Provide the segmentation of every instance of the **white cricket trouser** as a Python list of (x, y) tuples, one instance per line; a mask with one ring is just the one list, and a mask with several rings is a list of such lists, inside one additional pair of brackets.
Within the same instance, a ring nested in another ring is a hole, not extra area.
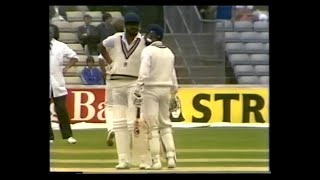
[(175, 157), (175, 148), (174, 141), (172, 133), (172, 124), (170, 118), (169, 106), (170, 98), (171, 94), (170, 93), (171, 87), (148, 87), (148, 86), (144, 88), (143, 95), (143, 102), (141, 108), (144, 120), (147, 122), (149, 130), (149, 141), (150, 151), (154, 162), (160, 161), (159, 157), (160, 151), (160, 137), (163, 143), (167, 158)]
[(171, 96), (170, 91), (170, 87), (152, 87), (146, 86), (148, 87), (144, 87), (143, 96), (143, 102), (141, 108), (144, 120), (148, 123), (150, 130), (157, 130), (168, 127), (171, 128), (172, 124), (171, 124), (169, 108), (170, 96)]
[(113, 130), (113, 126), (112, 119), (113, 121), (112, 112), (112, 92), (111, 88), (106, 87), (108, 88), (106, 88), (105, 99), (105, 115), (107, 127), (108, 131), (112, 131)]
[(119, 87), (112, 87), (112, 102), (113, 104), (112, 108), (113, 124), (113, 128), (115, 135), (116, 144), (119, 161), (119, 163), (125, 161), (131, 164), (131, 152), (130, 148), (131, 144), (131, 136), (133, 132), (133, 124), (136, 117), (137, 109), (135, 105), (133, 104), (132, 93), (136, 88), (133, 86), (123, 86)]
[(113, 87), (112, 90), (112, 100), (113, 106), (125, 106), (126, 108), (126, 109), (123, 113), (123, 117), (121, 118), (125, 118), (127, 120), (128, 128), (130, 131), (133, 130), (133, 124), (136, 118), (137, 114), (137, 108), (134, 104), (132, 95), (135, 88), (134, 86), (124, 86), (120, 87)]

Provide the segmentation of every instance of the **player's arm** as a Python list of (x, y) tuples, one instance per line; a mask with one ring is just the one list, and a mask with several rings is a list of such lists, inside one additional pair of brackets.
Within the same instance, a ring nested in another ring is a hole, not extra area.
[(114, 48), (114, 46), (115, 36), (109, 36), (108, 38), (102, 41), (102, 44), (100, 44), (100, 52), (102, 56), (107, 62), (109, 64), (111, 64), (113, 61), (110, 56), (107, 50), (108, 49)]
[(172, 73), (171, 77), (173, 84), (173, 86), (171, 90), (171, 94), (176, 94), (178, 90), (178, 83), (175, 69), (174, 67)]
[(141, 105), (142, 101), (141, 91), (143, 90), (144, 86), (144, 82), (147, 77), (149, 77), (150, 72), (151, 58), (151, 54), (146, 48), (142, 50), (141, 57), (141, 61), (140, 68), (135, 91), (133, 93), (133, 101), (135, 105), (139, 107)]
[(66, 45), (65, 45), (63, 50), (63, 54), (65, 58), (69, 59), (69, 60), (68, 64), (64, 67), (63, 71), (65, 74), (68, 70), (69, 69), (73, 66), (78, 62), (79, 58), (75, 51), (74, 51), (69, 47)]
[(173, 86), (171, 88), (171, 96), (169, 104), (169, 111), (172, 112), (176, 110), (181, 107), (180, 102), (180, 101), (177, 96), (178, 88), (178, 83), (176, 75), (175, 69), (173, 66), (173, 69), (171, 77), (173, 84)]
[(139, 74), (137, 82), (138, 85), (143, 86), (144, 84), (145, 79), (148, 77), (149, 77), (150, 71), (151, 62), (152, 58), (150, 50), (149, 52), (148, 49), (149, 48), (145, 48), (145, 50), (144, 48), (141, 54), (141, 63), (140, 67)]
[(101, 54), (98, 56), (99, 61), (99, 65), (103, 76), (107, 75), (106, 74), (106, 70), (105, 65), (106, 67), (106, 61)]

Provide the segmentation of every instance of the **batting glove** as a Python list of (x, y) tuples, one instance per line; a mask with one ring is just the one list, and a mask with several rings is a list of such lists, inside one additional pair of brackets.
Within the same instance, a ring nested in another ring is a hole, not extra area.
[(134, 105), (138, 106), (139, 108), (141, 106), (143, 98), (142, 100), (142, 98), (141, 94), (139, 92), (135, 91), (133, 94), (133, 101)]
[(142, 97), (141, 92), (143, 89), (143, 83), (142, 85), (138, 84), (136, 87), (136, 88), (133, 93), (133, 103), (138, 107), (140, 107), (142, 103), (142, 99), (143, 101)]
[(169, 107), (169, 111), (172, 112), (178, 110), (181, 106), (179, 98), (177, 96), (173, 96), (170, 100)]

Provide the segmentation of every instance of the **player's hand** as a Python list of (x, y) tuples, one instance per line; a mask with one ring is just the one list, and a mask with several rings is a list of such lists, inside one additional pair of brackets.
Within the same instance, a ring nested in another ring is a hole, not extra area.
[(132, 94), (133, 98), (133, 102), (136, 106), (140, 107), (142, 103), (142, 96), (141, 94), (144, 89), (143, 83), (137, 83), (137, 84), (134, 91), (133, 92), (133, 96)]
[(69, 68), (68, 67), (64, 67), (63, 70), (63, 74), (67, 73), (67, 72)]
[(142, 99), (143, 100), (140, 92), (138, 91), (134, 91), (132, 97), (133, 95), (133, 101), (134, 105), (137, 105), (135, 106), (140, 107), (142, 103)]
[(178, 110), (181, 106), (181, 104), (179, 98), (175, 95), (171, 97), (169, 104), (169, 111), (172, 112)]

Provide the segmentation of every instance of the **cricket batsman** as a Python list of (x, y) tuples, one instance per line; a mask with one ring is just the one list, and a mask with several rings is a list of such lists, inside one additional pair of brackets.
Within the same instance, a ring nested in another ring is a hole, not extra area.
[(163, 44), (162, 40), (163, 36), (163, 28), (155, 23), (148, 26), (148, 31), (145, 37), (146, 45), (141, 54), (141, 64), (138, 78), (135, 91), (133, 92), (134, 102), (137, 106), (141, 106), (142, 116), (148, 125), (149, 139), (149, 146), (152, 158), (152, 164), (150, 168), (156, 170), (162, 169), (162, 164), (160, 159), (161, 139), (163, 144), (166, 155), (168, 168), (172, 168), (176, 167), (176, 156), (174, 139), (172, 133), (172, 127), (169, 109), (172, 111), (176, 108), (178, 104), (176, 96), (178, 89), (178, 84), (174, 66), (175, 57), (171, 50)]
[[(145, 48), (145, 40), (139, 31), (140, 27), (140, 17), (134, 13), (127, 13), (124, 17), (125, 31), (117, 33), (103, 40), (100, 50), (101, 54), (108, 64), (113, 64), (110, 76), (107, 83), (108, 89), (111, 90), (112, 96), (112, 117), (113, 129), (115, 137), (118, 157), (118, 165), (114, 168), (119, 169), (128, 169), (131, 167), (132, 157), (132, 140), (134, 123), (137, 117), (137, 108), (133, 103), (133, 99), (132, 95), (135, 88), (135, 83), (138, 77), (141, 61), (140, 59), (142, 50)], [(143, 169), (147, 167), (145, 163), (144, 156), (141, 156), (141, 161), (139, 168)]]

